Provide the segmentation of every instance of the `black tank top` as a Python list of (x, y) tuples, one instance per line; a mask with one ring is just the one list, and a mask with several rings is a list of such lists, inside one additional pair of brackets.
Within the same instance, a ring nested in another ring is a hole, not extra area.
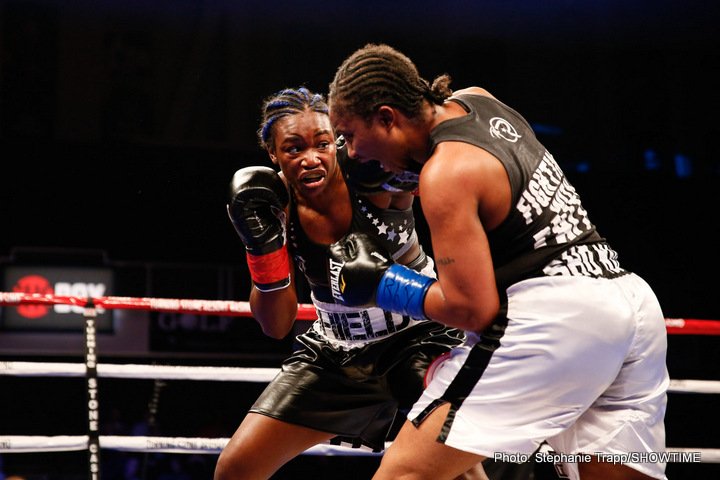
[(467, 110), (467, 115), (442, 122), (431, 131), (431, 151), (442, 141), (456, 141), (469, 143), (487, 151), (500, 160), (507, 172), (510, 182), (513, 207), (505, 220), (488, 234), (498, 288), (502, 292), (510, 285), (524, 279), (541, 275), (584, 275), (598, 277), (612, 277), (628, 273), (619, 266), (616, 254), (607, 244), (590, 221), (577, 193), (551, 155), (537, 139), (527, 121), (511, 108), (492, 98), (479, 95), (462, 94), (449, 98)]
[[(391, 255), (396, 259), (411, 248), (417, 239), (412, 208), (401, 210), (378, 208), (370, 201), (356, 193), (352, 188), (348, 188), (352, 207), (352, 216), (350, 229), (346, 234), (352, 232), (362, 232), (375, 236)], [(328, 303), (336, 303), (329, 288), (327, 271), (328, 257), (328, 245), (320, 244), (311, 240), (303, 229), (299, 220), (295, 196), (291, 190), (290, 209), (288, 228), (288, 249), (300, 271), (304, 274), (316, 299)]]

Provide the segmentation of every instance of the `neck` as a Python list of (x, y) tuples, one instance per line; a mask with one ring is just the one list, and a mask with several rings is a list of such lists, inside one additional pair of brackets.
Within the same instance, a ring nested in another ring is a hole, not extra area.
[(413, 119), (407, 119), (408, 122), (412, 124), (412, 128), (408, 130), (408, 142), (410, 157), (413, 161), (421, 165), (425, 163), (429, 157), (429, 153), (428, 144), (429, 146), (430, 133), (435, 126), (441, 122), (438, 119), (442, 106), (431, 104), (426, 100), (422, 111), (420, 115)]
[(467, 114), (463, 107), (454, 102), (445, 101), (442, 105), (432, 104), (427, 103), (422, 115), (422, 120), (419, 121), (420, 140), (412, 151), (411, 158), (416, 162), (422, 165), (427, 161), (432, 152), (430, 152), (430, 134), (432, 130), (440, 124), (450, 119), (460, 117)]
[(446, 100), (442, 105), (436, 105), (435, 108), (435, 115), (434, 115), (431, 128), (434, 128), (441, 123), (447, 120), (467, 115), (468, 112), (460, 105), (455, 102)]

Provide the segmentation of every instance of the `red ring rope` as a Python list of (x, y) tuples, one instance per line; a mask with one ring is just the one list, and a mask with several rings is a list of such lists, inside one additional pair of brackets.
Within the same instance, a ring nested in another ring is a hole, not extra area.
[[(244, 302), (221, 300), (211, 300), (134, 297), (107, 296), (91, 298), (95, 307), (107, 309), (124, 309), (180, 313), (197, 314), (213, 314), (229, 316), (252, 316), (248, 302)], [(0, 306), (15, 306), (27, 304), (36, 305), (54, 305), (58, 304), (85, 307), (90, 299), (70, 296), (59, 296), (51, 294), (30, 294), (19, 292), (0, 292)], [(297, 318), (301, 320), (313, 320), (317, 318), (314, 306), (307, 304), (299, 304)]]
[[(198, 314), (212, 314), (228, 316), (241, 316), (248, 317), (252, 316), (248, 302), (221, 300), (213, 300), (131, 297), (108, 296), (92, 298), (95, 307), (107, 309), (123, 309)], [(89, 299), (69, 296), (59, 296), (51, 294), (30, 294), (19, 292), (0, 292), (0, 306), (15, 306), (27, 304), (36, 305), (53, 305), (58, 304), (84, 307), (88, 305)], [(720, 335), (720, 320), (689, 319), (677, 318), (666, 318), (666, 326), (669, 334), (690, 335)], [(309, 304), (298, 304), (297, 320), (315, 320), (317, 316), (314, 307)]]

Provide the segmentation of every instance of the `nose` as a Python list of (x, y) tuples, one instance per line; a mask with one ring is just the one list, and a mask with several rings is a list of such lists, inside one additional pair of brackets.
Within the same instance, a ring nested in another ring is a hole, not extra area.
[(349, 157), (357, 160), (357, 156), (356, 158), (357, 153), (356, 151), (350, 142), (346, 142), (346, 146), (348, 154)]
[(311, 169), (316, 167), (321, 164), (321, 159), (319, 153), (313, 150), (309, 150), (307, 154), (304, 157), (302, 161), (302, 166), (305, 168)]

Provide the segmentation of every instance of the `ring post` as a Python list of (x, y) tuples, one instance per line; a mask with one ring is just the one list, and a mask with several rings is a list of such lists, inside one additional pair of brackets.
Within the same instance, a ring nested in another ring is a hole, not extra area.
[(83, 315), (85, 319), (84, 329), (86, 378), (87, 394), (88, 428), (88, 480), (100, 480), (100, 462), (99, 417), (98, 381), (97, 362), (96, 317), (97, 313), (93, 299), (89, 298), (84, 308)]

